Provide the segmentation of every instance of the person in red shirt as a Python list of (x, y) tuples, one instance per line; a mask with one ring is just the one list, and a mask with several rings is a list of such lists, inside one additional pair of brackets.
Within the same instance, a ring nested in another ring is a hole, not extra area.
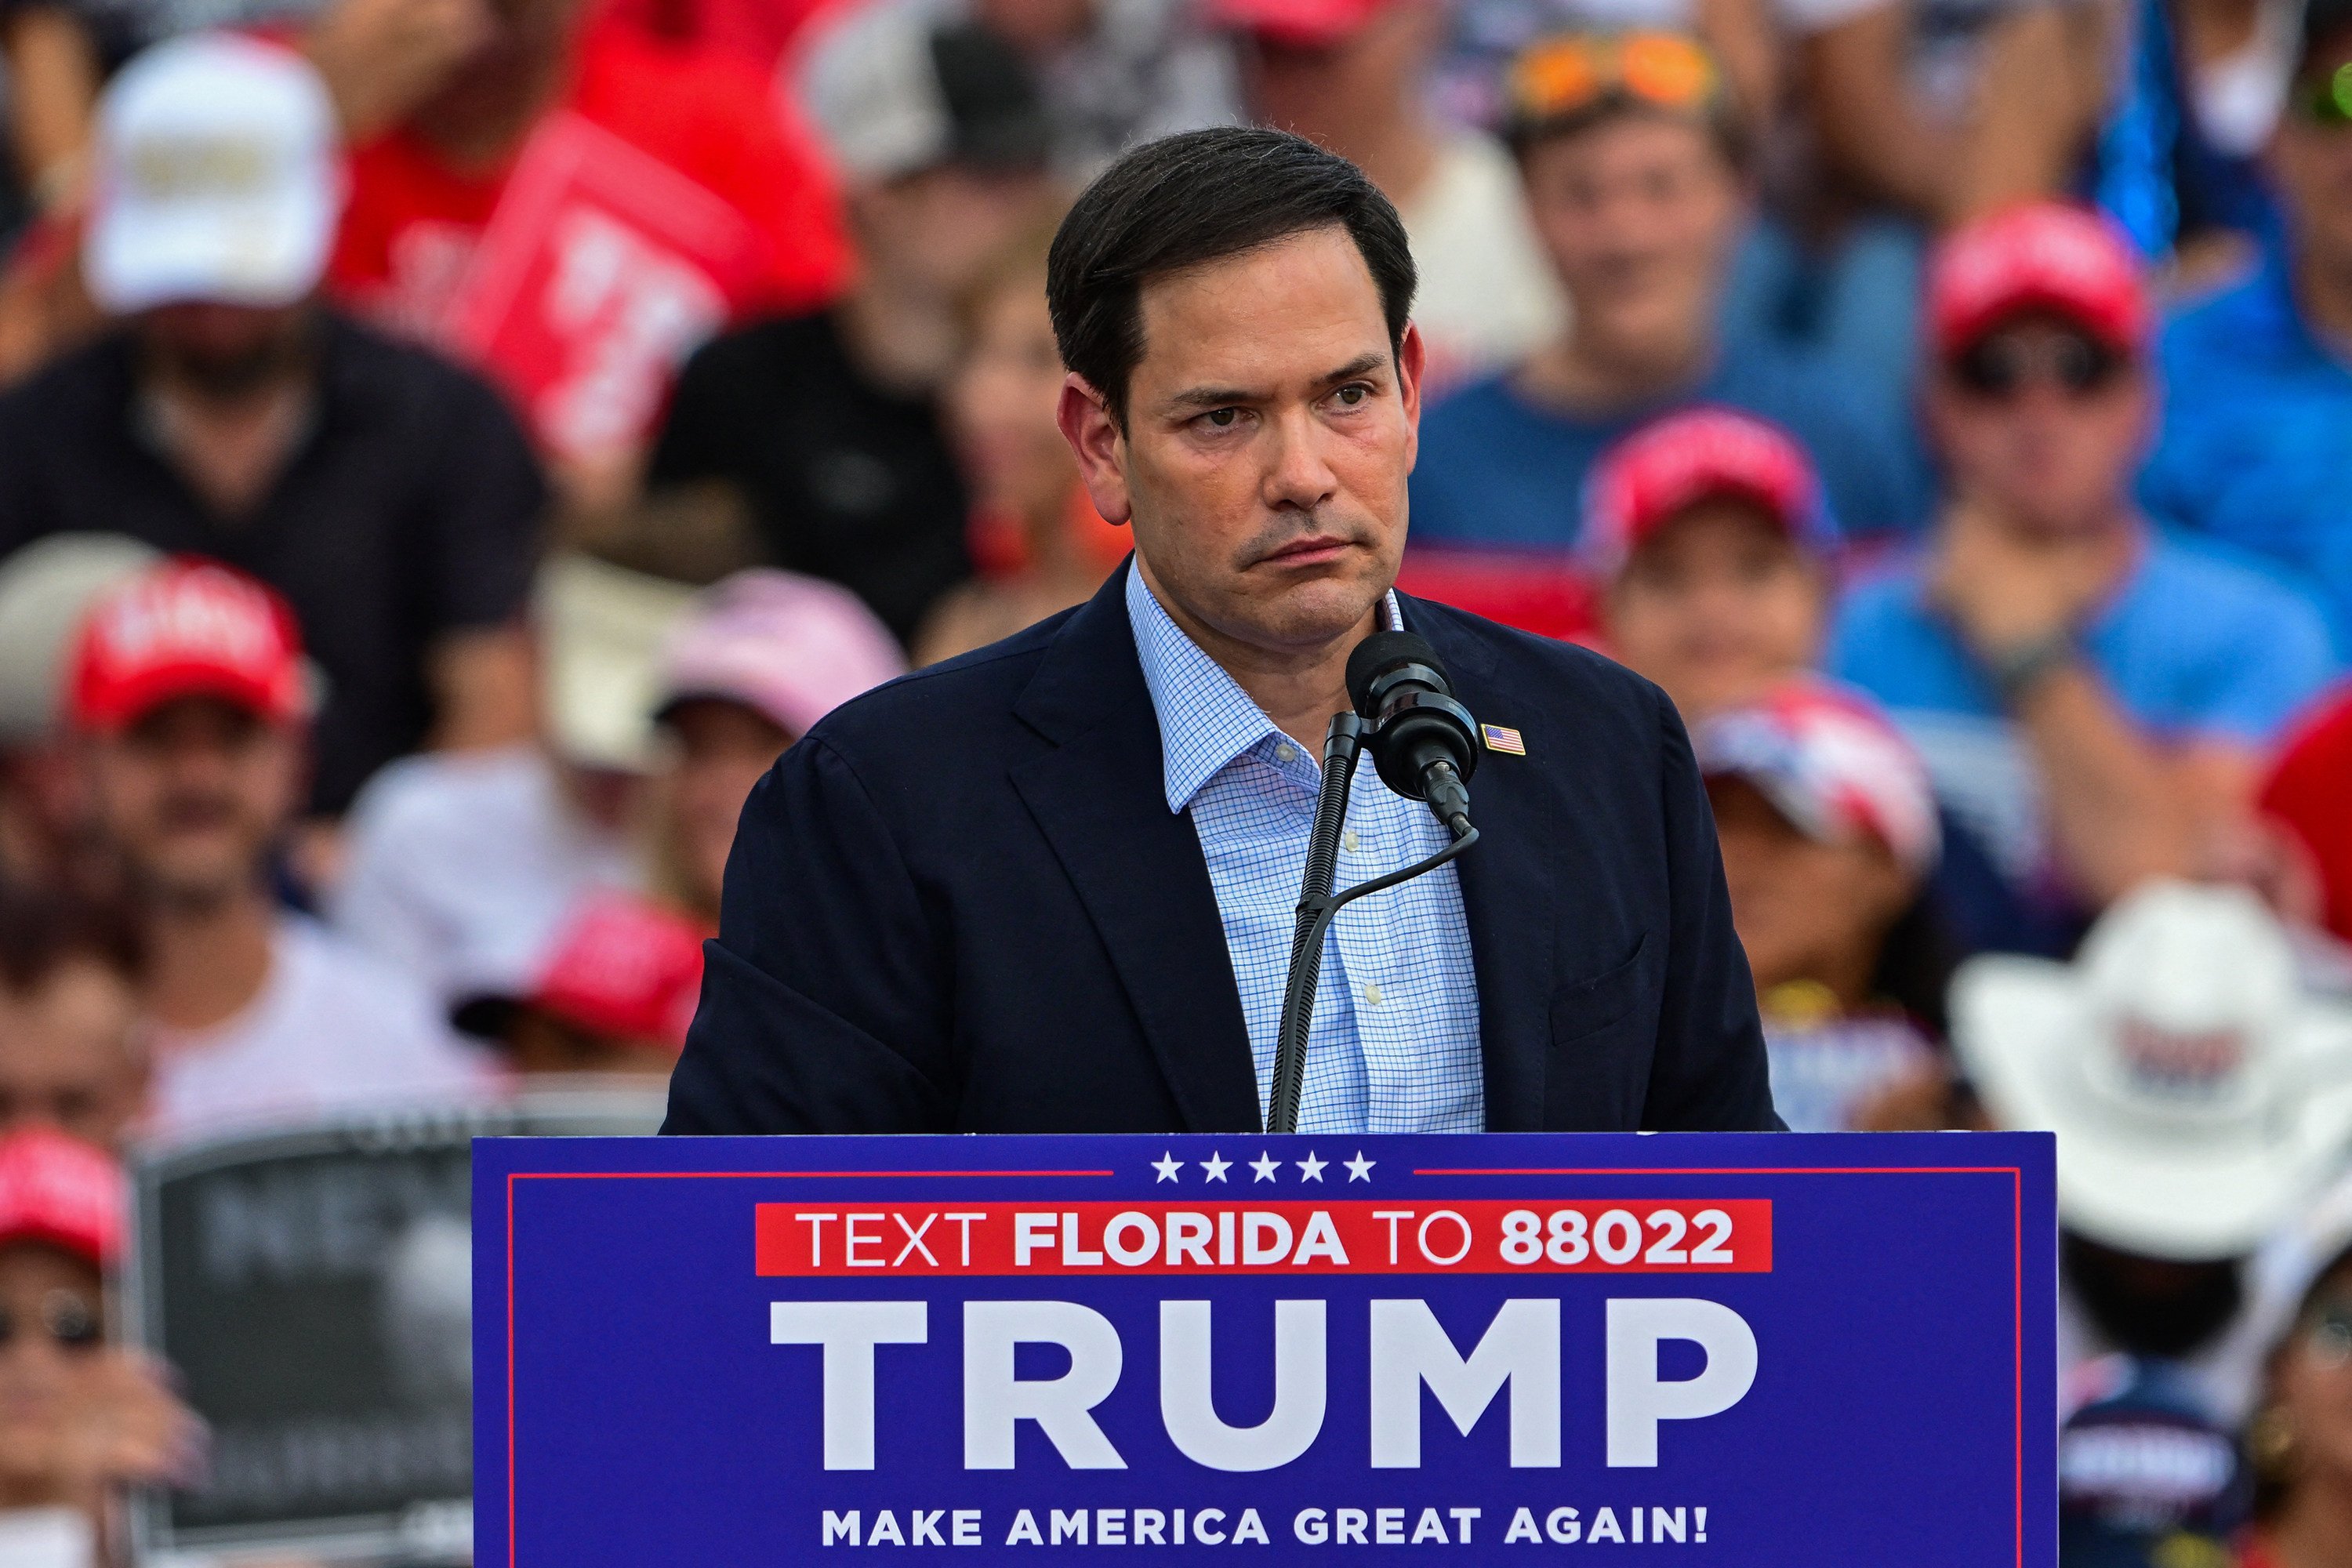
[[(330, 267), (330, 288), (362, 311), (475, 359), (514, 394), (541, 444), (572, 467), (633, 453), (656, 417), (675, 363), (708, 333), (754, 314), (806, 311), (830, 301), (848, 281), (853, 259), (835, 184), (817, 146), (753, 71), (718, 51), (662, 45), (620, 21), (581, 16), (578, 0), (510, 0), (491, 37), (387, 132), (352, 151), (350, 198)], [(517, 352), (513, 333), (568, 313), (571, 319), (547, 329), (558, 341)], [(599, 221), (586, 228), (572, 219), (576, 209)]]
[(2259, 810), (2267, 817), (2285, 826), (2308, 853), (2321, 892), (2320, 921), (2337, 937), (2352, 942), (2352, 688), (2319, 706), (2291, 739), (2258, 798)]

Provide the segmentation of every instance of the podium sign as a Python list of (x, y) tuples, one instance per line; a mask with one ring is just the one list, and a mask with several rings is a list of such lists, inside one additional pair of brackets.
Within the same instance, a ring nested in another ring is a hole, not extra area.
[(919, 1547), (979, 1564), (1139, 1546), (1187, 1560), (1306, 1562), (1393, 1544), (1458, 1563), (1535, 1561), (1591, 1544), (1757, 1567), (1900, 1563), (1906, 1568), (2048, 1568), (2055, 1563), (2053, 1142), (2044, 1134), (1696, 1135), (480, 1140), (475, 1150), (477, 1561), (516, 1567), (832, 1562)]

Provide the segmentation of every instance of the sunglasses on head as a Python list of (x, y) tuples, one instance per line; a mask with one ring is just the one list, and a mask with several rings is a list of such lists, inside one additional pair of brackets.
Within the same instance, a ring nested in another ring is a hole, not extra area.
[(1576, 115), (1612, 98), (1622, 98), (1683, 113), (1702, 114), (1717, 109), (1723, 88), (1714, 58), (1693, 38), (1672, 33), (1638, 32), (1621, 35), (1570, 33), (1530, 47), (1512, 64), (1507, 83), (1511, 118), (1523, 124), (1538, 124)]
[(2352, 127), (2352, 62), (2347, 62), (2291, 98), (2291, 106), (2299, 118), (2316, 126), (2338, 129)]
[[(96, 1347), (103, 1332), (98, 1314), (89, 1303), (70, 1290), (50, 1290), (40, 1300), (37, 1316), (41, 1328), (55, 1343), (68, 1350), (79, 1351)], [(20, 1329), (25, 1327), (13, 1309), (0, 1304), (0, 1349), (4, 1349), (15, 1340)]]
[(2087, 395), (2109, 386), (2129, 363), (2126, 356), (2086, 335), (2072, 331), (2037, 342), (1998, 331), (1978, 342), (1947, 362), (1948, 374), (1960, 388), (1981, 398), (2010, 398), (2035, 381), (2048, 381), (2073, 396)]

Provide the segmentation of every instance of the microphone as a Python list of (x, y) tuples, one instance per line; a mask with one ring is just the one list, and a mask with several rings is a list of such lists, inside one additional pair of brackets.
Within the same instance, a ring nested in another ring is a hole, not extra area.
[(1346, 683), (1351, 701), (1367, 726), (1366, 739), (1382, 782), (1396, 795), (1426, 802), (1441, 824), (1458, 838), (1470, 832), (1467, 783), (1483, 751), (1475, 721), (1455, 697), (1435, 652), (1424, 638), (1406, 631), (1385, 631), (1367, 638), (1353, 650), (1347, 666)]

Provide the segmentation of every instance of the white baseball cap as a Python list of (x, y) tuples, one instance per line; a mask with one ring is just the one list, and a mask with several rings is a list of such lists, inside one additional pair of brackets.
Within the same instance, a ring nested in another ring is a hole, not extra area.
[(2251, 1254), (2339, 1167), (2352, 1133), (2352, 1008), (2305, 993), (2287, 931), (2247, 891), (2158, 880), (2117, 902), (2092, 931), (2074, 965), (2008, 956), (1983, 956), (1963, 966), (1951, 987), (1952, 1039), (1989, 1108), (2004, 1127), (2056, 1131), (2059, 1212), (2068, 1226), (2099, 1243), (2157, 1258), (2213, 1261)]
[(68, 532), (47, 536), (18, 549), (0, 562), (0, 746), (37, 742), (57, 731), (65, 658), (91, 605), (105, 592), (134, 577), (163, 558), (156, 548), (126, 536), (97, 532)]
[(661, 653), (667, 640), (696, 596), (693, 587), (625, 569), (581, 553), (558, 553), (541, 565), (534, 589), (534, 616), (541, 639), (544, 711), (551, 748), (564, 760), (582, 766), (621, 773), (647, 773), (654, 763), (654, 712), (663, 698)]
[(272, 307), (292, 304), (314, 290), (323, 274), (346, 190), (334, 110), (317, 71), (290, 49), (237, 35), (207, 32), (177, 38), (143, 51), (112, 80), (100, 105), (96, 140), (94, 205), (83, 257), (89, 287), (100, 306), (118, 315), (180, 300)]

